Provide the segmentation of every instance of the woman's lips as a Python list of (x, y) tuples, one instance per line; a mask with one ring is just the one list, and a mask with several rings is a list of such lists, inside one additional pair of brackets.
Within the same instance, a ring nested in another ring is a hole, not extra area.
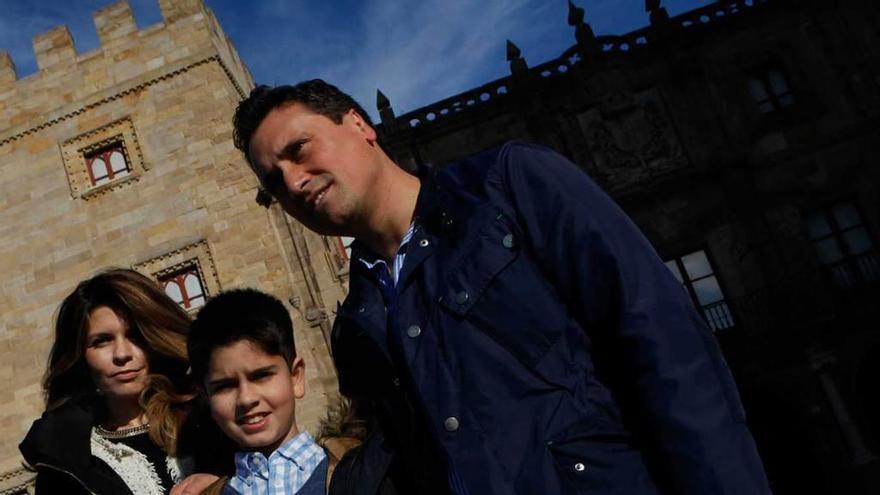
[(112, 375), (113, 378), (120, 381), (128, 381), (133, 379), (137, 377), (140, 373), (143, 368), (128, 370), (124, 370), (116, 373)]

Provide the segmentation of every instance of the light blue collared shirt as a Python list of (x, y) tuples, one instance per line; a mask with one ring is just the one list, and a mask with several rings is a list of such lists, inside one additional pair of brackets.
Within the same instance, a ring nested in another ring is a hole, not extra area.
[(236, 473), (224, 486), (223, 495), (274, 495), (295, 494), (300, 490), (326, 456), (324, 450), (316, 444), (312, 436), (307, 432), (301, 432), (271, 453), (268, 459), (261, 452), (236, 452), (235, 457)]

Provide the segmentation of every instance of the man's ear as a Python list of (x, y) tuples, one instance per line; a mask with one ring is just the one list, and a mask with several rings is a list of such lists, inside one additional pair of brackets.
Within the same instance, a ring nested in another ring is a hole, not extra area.
[(374, 128), (354, 109), (349, 109), (344, 118), (351, 119), (351, 121), (362, 134), (364, 135), (368, 142), (375, 143), (377, 139), (377, 134)]
[(296, 356), (291, 364), (290, 370), (291, 382), (295, 398), (300, 399), (304, 397), (305, 391), (305, 364), (303, 358), (300, 356)]

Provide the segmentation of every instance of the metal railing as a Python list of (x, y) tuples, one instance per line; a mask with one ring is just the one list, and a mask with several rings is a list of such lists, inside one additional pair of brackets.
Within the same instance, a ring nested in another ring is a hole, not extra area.
[(831, 321), (841, 316), (851, 316), (877, 308), (880, 291), (880, 256), (873, 252), (851, 259), (848, 264), (823, 267), (797, 273), (748, 294), (702, 307), (704, 317), (713, 331), (733, 329), (751, 334), (770, 332), (805, 331), (821, 328)]

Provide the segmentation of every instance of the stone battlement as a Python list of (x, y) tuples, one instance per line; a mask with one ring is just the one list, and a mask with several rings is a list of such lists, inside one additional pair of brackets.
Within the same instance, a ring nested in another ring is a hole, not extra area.
[(49, 118), (77, 110), (66, 108), (73, 102), (83, 102), (93, 95), (121, 90), (139, 79), (162, 76), (159, 72), (174, 71), (212, 57), (219, 61), (240, 92), (251, 85), (250, 77), (210, 10), (199, 0), (158, 0), (164, 22), (139, 31), (128, 2), (123, 0), (96, 11), (92, 17), (101, 44), (98, 48), (82, 54), (78, 54), (68, 28), (62, 25), (34, 37), (33, 45), (39, 71), (18, 80), (13, 61), (6, 51), (0, 50), (0, 144)]

